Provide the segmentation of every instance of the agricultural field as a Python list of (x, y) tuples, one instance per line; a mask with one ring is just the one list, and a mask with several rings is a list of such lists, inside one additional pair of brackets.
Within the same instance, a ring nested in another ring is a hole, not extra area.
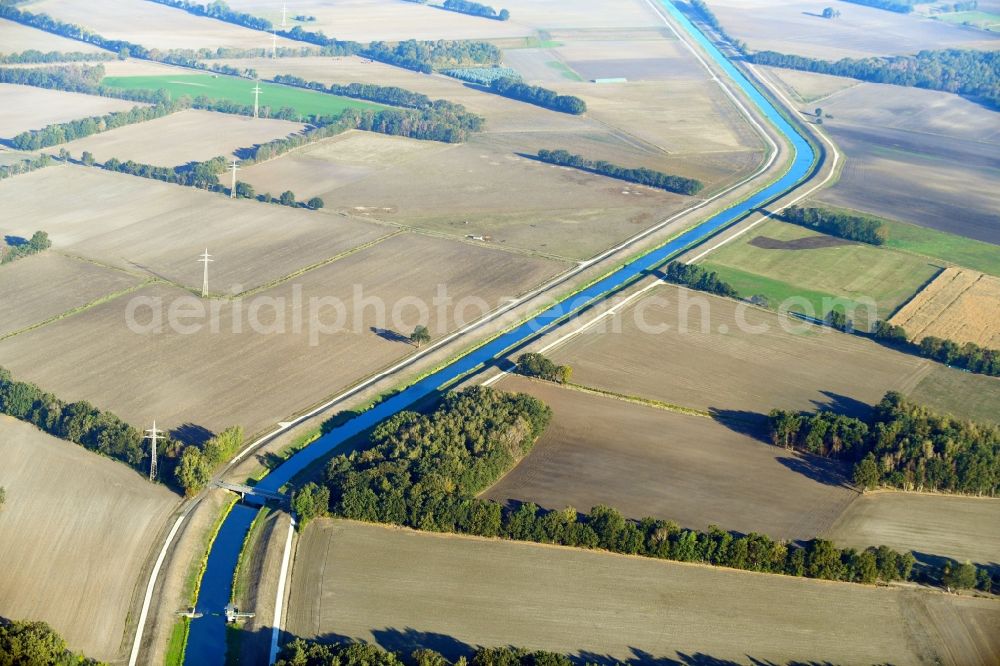
[(855, 86), (862, 85), (859, 81), (850, 78), (758, 65), (754, 69), (767, 73), (772, 81), (776, 81), (791, 95), (793, 99), (806, 104), (822, 101), (835, 94)]
[(911, 399), (929, 405), (942, 412), (961, 418), (1000, 425), (1000, 412), (996, 409), (1000, 401), (1000, 382), (999, 378), (960, 371), (938, 364), (934, 364), (930, 370), (908, 394)]
[[(195, 16), (184, 11), (142, 0), (103, 0), (98, 3), (82, 3), (71, 0), (43, 0), (34, 3), (27, 9), (33, 13), (45, 13), (58, 20), (82, 26), (107, 38), (125, 40), (150, 48), (165, 49), (188, 49), (225, 47), (248, 48), (263, 48), (272, 46), (272, 39), (268, 33), (249, 29), (229, 23)], [(279, 37), (276, 44), (280, 47), (297, 47), (301, 43)]]
[(830, 310), (834, 299), (842, 299), (851, 305), (842, 304), (859, 329), (868, 330), (877, 319), (886, 319), (944, 268), (924, 258), (825, 235), (803, 227), (770, 219), (752, 231), (708, 255), (702, 264), (705, 268), (717, 271), (722, 279), (731, 283), (744, 299), (760, 294), (767, 297), (772, 307), (794, 311), (821, 318)]
[(282, 120), (262, 118), (255, 119), (247, 117), (189, 109), (148, 121), (121, 127), (54, 147), (47, 152), (58, 153), (59, 148), (66, 148), (77, 159), (84, 151), (90, 151), (99, 163), (114, 157), (122, 161), (130, 160), (160, 166), (180, 166), (190, 162), (208, 160), (220, 155), (230, 159), (237, 157), (240, 151), (271, 140), (299, 133), (305, 125)]
[(100, 48), (91, 44), (70, 39), (42, 31), (11, 21), (0, 19), (0, 53), (5, 54), (19, 53), (28, 50), (67, 52), (96, 53), (104, 52)]
[(743, 533), (759, 532), (777, 539), (811, 539), (827, 530), (858, 494), (849, 485), (849, 468), (825, 459), (797, 455), (739, 432), (747, 423), (726, 423), (513, 376), (497, 385), (504, 390), (526, 392), (545, 402), (553, 411), (553, 420), (530, 454), (483, 496), (502, 502), (533, 502), (544, 508), (558, 510), (571, 506), (584, 513), (599, 503), (613, 506), (634, 520), (650, 516), (675, 522), (684, 527), (705, 530), (712, 524)]
[(107, 297), (136, 287), (142, 282), (142, 278), (132, 274), (49, 252), (39, 255), (24, 257), (0, 267), (0, 300), (3, 304), (3, 317), (0, 321), (0, 339), (25, 328), (45, 322), (60, 315)]
[(830, 117), (822, 125), (847, 158), (839, 182), (816, 197), (820, 202), (858, 210), (995, 244), (1000, 243), (1000, 197), (996, 183), (1000, 182), (1000, 135), (995, 112), (949, 93), (864, 83), (835, 94), (818, 104)]
[(984, 347), (1000, 350), (1000, 279), (965, 269), (949, 267), (920, 292), (889, 320), (891, 324), (902, 326), (910, 336), (911, 341), (918, 342), (928, 335), (961, 343), (971, 342)]
[(45, 620), (66, 638), (71, 648), (102, 660), (119, 662), (127, 656), (126, 627), (136, 590), (152, 546), (180, 498), (162, 486), (151, 484), (126, 466), (50, 436), (25, 423), (0, 414), (0, 486), (6, 487), (7, 499), (0, 513), (0, 558), (4, 562), (0, 586), (0, 617)]
[[(114, 88), (129, 89), (166, 90), (172, 98), (205, 96), (211, 99), (229, 101), (249, 106), (253, 106), (253, 82), (239, 78), (208, 74), (174, 74), (147, 76), (106, 76), (101, 84)], [(381, 105), (294, 87), (263, 83), (260, 92), (261, 116), (267, 118), (271, 112), (284, 107), (289, 107), (304, 115), (338, 115), (348, 108), (362, 109), (385, 108)]]
[(872, 56), (909, 54), (925, 49), (961, 48), (966, 49), (996, 49), (1000, 40), (987, 33), (913, 15), (905, 15), (860, 5), (833, 3), (842, 15), (835, 20), (823, 19), (822, 10), (831, 4), (825, 0), (715, 0), (709, 5), (729, 34), (746, 42), (751, 50), (771, 50), (792, 54), (834, 60), (846, 57), (861, 58)]
[[(890, 389), (908, 393), (929, 372), (933, 363), (919, 357), (899, 353), (857, 336), (849, 336), (718, 297), (666, 285), (624, 309), (609, 325), (593, 327), (546, 354), (556, 361), (574, 367), (574, 383), (702, 410), (717, 410), (724, 415), (757, 418), (774, 408), (814, 411), (819, 405), (862, 415)], [(958, 390), (971, 374), (949, 369)]]
[(937, 20), (952, 24), (956, 24), (964, 26), (969, 26), (992, 32), (1000, 32), (1000, 14), (991, 13), (982, 11), (963, 11), (959, 12), (947, 12), (938, 14), (933, 17)]
[[(158, 283), (59, 321), (0, 342), (0, 365), (69, 401), (85, 398), (131, 423), (142, 424), (155, 418), (162, 427), (219, 430), (237, 423), (253, 434), (411, 353), (415, 349), (406, 338), (421, 318), (420, 302), (428, 307), (428, 327), (435, 340), (564, 270), (563, 264), (415, 234), (401, 234), (310, 271), (261, 293), (204, 305), (187, 291)], [(439, 307), (438, 294), (452, 298), (452, 306)], [(196, 251), (191, 258), (192, 272), (200, 274)], [(157, 333), (155, 312), (160, 314), (162, 329)]]
[(471, 652), (474, 645), (514, 645), (569, 653), (585, 662), (680, 660), (684, 663), (788, 663), (994, 663), (1000, 656), (1000, 614), (995, 601), (898, 588), (878, 588), (752, 573), (549, 546), (424, 533), (345, 521), (319, 520), (309, 526), (300, 539), (291, 582), (291, 594), (285, 629), (302, 637), (349, 637), (375, 642), (387, 648), (430, 647), (453, 657)]
[(207, 246), (213, 255), (210, 288), (212, 293), (237, 293), (273, 282), (299, 270), (326, 261), (391, 234), (395, 230), (306, 210), (243, 200), (232, 200), (219, 194), (81, 166), (58, 166), (0, 181), (0, 193), (9, 216), (3, 232), (29, 238), (41, 220), (56, 249), (200, 289), (203, 266), (195, 261)]
[(11, 84), (0, 84), (0, 108), (5, 109), (0, 119), (0, 139), (9, 139), (22, 132), (42, 128), (48, 125), (116, 111), (126, 111), (135, 107), (137, 103), (128, 101), (68, 92)]
[(888, 545), (899, 550), (911, 550), (919, 554), (949, 557), (961, 562), (970, 561), (984, 565), (1000, 566), (1000, 535), (995, 528), (1000, 520), (1000, 499), (949, 495), (886, 491), (867, 493), (855, 500), (833, 526), (823, 536), (844, 547), (861, 547), (875, 543)]

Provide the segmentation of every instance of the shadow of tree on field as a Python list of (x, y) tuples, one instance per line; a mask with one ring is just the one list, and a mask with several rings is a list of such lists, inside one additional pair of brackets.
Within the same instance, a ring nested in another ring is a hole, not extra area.
[(770, 444), (767, 425), (768, 419), (767, 415), (761, 413), (745, 410), (737, 410), (709, 407), (709, 412), (712, 418), (717, 422), (733, 431)]
[(866, 418), (870, 417), (873, 411), (873, 406), (869, 404), (851, 397), (831, 391), (824, 390), (820, 392), (827, 400), (811, 400), (817, 411), (825, 411), (837, 413), (860, 418)]
[(185, 423), (171, 430), (169, 434), (172, 439), (188, 444), (202, 445), (216, 434), (201, 425), (190, 423)]
[(849, 466), (841, 461), (823, 458), (806, 454), (799, 454), (788, 452), (782, 449), (783, 455), (776, 456), (776, 460), (782, 465), (789, 469), (805, 476), (810, 479), (826, 485), (855, 489), (849, 475)]
[(371, 332), (384, 339), (393, 342), (399, 342), (408, 344), (412, 344), (410, 338), (394, 330), (376, 327), (373, 326), (369, 328)]
[(372, 630), (372, 634), (377, 644), (385, 649), (407, 653), (417, 649), (432, 649), (450, 660), (455, 660), (462, 656), (467, 656), (475, 652), (476, 647), (446, 634), (422, 631), (409, 627), (403, 629), (391, 628)]

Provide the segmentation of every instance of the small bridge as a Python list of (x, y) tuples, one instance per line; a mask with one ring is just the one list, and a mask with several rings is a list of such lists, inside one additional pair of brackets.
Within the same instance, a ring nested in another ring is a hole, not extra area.
[(256, 504), (263, 504), (270, 500), (282, 502), (286, 502), (290, 499), (287, 495), (262, 489), (247, 485), (230, 483), (222, 481), (217, 481), (214, 486), (239, 494), (242, 500)]

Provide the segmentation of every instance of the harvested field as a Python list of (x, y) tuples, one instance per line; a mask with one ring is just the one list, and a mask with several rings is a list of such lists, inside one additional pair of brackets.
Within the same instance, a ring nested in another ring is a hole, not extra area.
[(178, 504), (179, 497), (161, 486), (151, 484), (126, 466), (50, 436), (25, 423), (0, 414), (0, 483), (7, 491), (6, 504), (0, 512), (0, 557), (4, 564), (0, 579), (0, 615), (7, 618), (44, 620), (65, 637), (71, 648), (101, 660), (120, 661), (127, 655), (128, 645), (123, 645), (126, 622), (140, 574), (172, 509)]
[(513, 645), (571, 653), (583, 661), (627, 661), (643, 663), (677, 658), (683, 663), (763, 663), (885, 663), (912, 664), (936, 661), (948, 664), (994, 663), (1000, 655), (1000, 606), (994, 600), (962, 598), (924, 591), (866, 587), (681, 564), (573, 549), (434, 534), (326, 519), (313, 522), (300, 538), (292, 579), (286, 630), (301, 637), (344, 636), (376, 642), (387, 648), (408, 650), (420, 645), (440, 650), (452, 657), (470, 653), (473, 645)]
[(812, 539), (827, 530), (858, 494), (848, 486), (849, 468), (827, 460), (795, 455), (736, 431), (747, 424), (725, 424), (707, 418), (677, 413), (511, 375), (498, 386), (506, 390), (528, 392), (553, 408), (554, 419), (529, 455), (483, 496), (502, 502), (533, 502), (545, 508), (559, 510), (569, 505), (584, 513), (599, 503), (613, 506), (635, 520), (649, 516), (678, 522), (681, 526), (705, 530), (712, 524), (744, 533), (759, 532), (777, 539)]
[(0, 338), (26, 327), (46, 321), (63, 313), (140, 284), (142, 279), (121, 271), (106, 268), (49, 252), (22, 258), (0, 267), (0, 301), (3, 305), (3, 317), (0, 321)]
[(881, 399), (888, 389), (908, 393), (930, 369), (932, 362), (887, 349), (868, 340), (819, 328), (736, 302), (665, 285), (621, 312), (604, 332), (598, 325), (549, 353), (555, 361), (573, 366), (575, 383), (698, 409), (765, 415), (771, 408), (810, 410), (826, 405), (857, 414)]
[[(707, 268), (719, 271), (721, 278), (731, 281), (742, 297), (749, 298), (757, 294), (765, 294), (773, 307), (790, 309), (821, 318), (831, 309), (832, 299), (841, 298), (857, 306), (852, 318), (859, 329), (868, 330), (875, 322), (894, 312), (942, 269), (925, 258), (860, 243), (846, 243), (803, 227), (770, 219), (747, 235), (711, 253), (702, 264)], [(874, 309), (864, 304), (874, 302)], [(731, 276), (727, 269), (735, 271)]]
[(98, 162), (103, 162), (113, 157), (123, 161), (129, 160), (161, 166), (178, 166), (194, 161), (203, 161), (221, 155), (231, 159), (241, 149), (300, 132), (306, 126), (293, 122), (262, 118), (252, 118), (192, 109), (178, 112), (161, 118), (122, 127), (54, 147), (51, 152), (64, 148), (77, 157), (84, 151), (90, 151)]
[(196, 258), (207, 246), (216, 259), (211, 267), (211, 291), (218, 293), (236, 293), (266, 284), (303, 268), (327, 260), (390, 234), (392, 230), (317, 212), (224, 197), (218, 194), (89, 167), (53, 167), (0, 182), (0, 194), (9, 217), (5, 232), (27, 237), (36, 230), (37, 219), (45, 219), (45, 228), (57, 248), (201, 289), (202, 269)]
[(823, 536), (842, 546), (861, 547), (873, 544), (884, 544), (900, 550), (911, 550), (916, 553), (950, 557), (963, 562), (967, 560), (984, 565), (1000, 566), (1000, 533), (995, 528), (1000, 522), (1000, 499), (886, 491), (867, 493), (855, 500), (827, 533)]
[(8, 20), (0, 19), (0, 53), (7, 54), (18, 53), (32, 49), (47, 53), (53, 51), (63, 52), (100, 53), (105, 51), (91, 44), (62, 37), (36, 29)]
[(1000, 279), (962, 268), (948, 268), (896, 313), (890, 320), (892, 324), (902, 326), (910, 336), (911, 341), (918, 342), (928, 335), (961, 343), (972, 342), (982, 346), (1000, 350)]
[[(181, 10), (140, 0), (102, 0), (98, 3), (82, 3), (71, 0), (43, 0), (32, 4), (29, 10), (33, 13), (46, 13), (56, 19), (82, 26), (107, 38), (125, 40), (151, 48), (165, 49), (182, 48), (216, 48), (220, 47), (263, 48), (272, 46), (269, 33), (249, 29), (229, 23), (203, 17), (198, 17)], [(298, 47), (301, 43), (279, 37), (276, 44), (280, 47)]]
[(0, 84), (0, 106), (4, 111), (0, 119), (0, 138), (9, 139), (24, 131), (43, 128), (48, 125), (116, 111), (124, 111), (134, 108), (138, 103), (102, 97), (12, 84)]
[(835, 94), (855, 86), (862, 85), (859, 81), (849, 78), (764, 66), (757, 66), (756, 69), (763, 71), (781, 83), (784, 88), (797, 100), (806, 104), (823, 100)]
[(728, 33), (747, 42), (751, 50), (767, 50), (833, 60), (845, 57), (861, 58), (871, 56), (909, 54), (925, 49), (963, 48), (968, 49), (996, 49), (999, 41), (987, 33), (920, 17), (916, 14), (905, 15), (865, 6), (835, 3), (842, 16), (835, 20), (822, 19), (822, 10), (831, 4), (822, 0), (717, 0), (709, 4)]
[[(0, 342), (0, 365), (69, 401), (85, 398), (135, 424), (154, 418), (167, 429), (191, 423), (215, 432), (239, 423), (251, 434), (335, 393), (364, 376), (406, 356), (415, 350), (405, 338), (420, 320), (422, 306), (429, 310), (427, 325), (435, 339), (562, 271), (563, 264), (515, 255), (443, 239), (403, 233), (259, 294), (234, 301), (214, 301), (209, 307), (186, 292), (164, 285), (155, 285), (58, 322)], [(439, 306), (438, 295), (452, 298), (453, 306)], [(162, 333), (153, 324), (156, 311), (161, 314)]]

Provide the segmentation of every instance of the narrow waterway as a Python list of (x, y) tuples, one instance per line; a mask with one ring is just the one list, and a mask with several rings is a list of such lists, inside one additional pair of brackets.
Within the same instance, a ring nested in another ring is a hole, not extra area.
[[(613, 295), (690, 246), (705, 239), (789, 191), (809, 175), (814, 165), (815, 154), (810, 144), (724, 55), (668, 0), (661, 0), (666, 11), (709, 55), (791, 145), (793, 157), (791, 165), (782, 177), (739, 203), (713, 216), (662, 246), (622, 267), (581, 292), (552, 306), (530, 320), (469, 353), (320, 438), (269, 473), (258, 485), (266, 490), (277, 491), (302, 470), (333, 451), (345, 441), (420, 400), (479, 366), (501, 359), (510, 349), (527, 343), (565, 317)], [(220, 666), (225, 663), (226, 636), (224, 618), (207, 613), (220, 613), (230, 599), (233, 574), (244, 537), (256, 510), (241, 506), (234, 509), (220, 531), (213, 546), (198, 602), (198, 609), (207, 615), (192, 621), (184, 663), (191, 666)]]

